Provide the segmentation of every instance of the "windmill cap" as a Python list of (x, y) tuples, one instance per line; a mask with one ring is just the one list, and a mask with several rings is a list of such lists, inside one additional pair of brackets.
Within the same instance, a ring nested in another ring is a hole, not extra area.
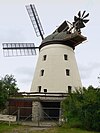
[(75, 48), (75, 47), (84, 41), (88, 39), (82, 35), (78, 32), (77, 31), (73, 33), (69, 33), (69, 34), (65, 32), (63, 32), (57, 33), (57, 32), (50, 35), (45, 38), (42, 42), (39, 48), (40, 49), (45, 46), (47, 45), (54, 44), (62, 44), (72, 47), (74, 50)]

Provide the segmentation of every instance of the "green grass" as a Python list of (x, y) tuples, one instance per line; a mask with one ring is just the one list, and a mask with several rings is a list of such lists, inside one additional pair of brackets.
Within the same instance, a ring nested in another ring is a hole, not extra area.
[(11, 124), (10, 126), (7, 124), (0, 124), (0, 133), (16, 133), (14, 132), (19, 133), (38, 133), (36, 132), (41, 133), (98, 133), (96, 132), (82, 130), (78, 128), (70, 128), (66, 127), (68, 128), (62, 127), (57, 127), (46, 129), (42, 129), (37, 131), (37, 129), (32, 128), (34, 127), (24, 126)]
[(21, 127), (15, 124), (11, 124), (9, 127), (9, 123), (5, 123), (4, 125), (4, 123), (0, 123), (0, 133), (10, 133), (12, 130), (20, 128)]

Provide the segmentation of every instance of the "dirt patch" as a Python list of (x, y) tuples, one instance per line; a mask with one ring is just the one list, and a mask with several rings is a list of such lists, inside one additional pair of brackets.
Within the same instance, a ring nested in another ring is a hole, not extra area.
[(25, 127), (27, 126), (23, 126), (19, 128), (15, 128), (9, 133), (32, 133), (34, 130), (34, 132), (37, 131), (35, 132), (42, 130), (46, 130), (50, 128), (44, 127), (31, 127), (29, 126)]

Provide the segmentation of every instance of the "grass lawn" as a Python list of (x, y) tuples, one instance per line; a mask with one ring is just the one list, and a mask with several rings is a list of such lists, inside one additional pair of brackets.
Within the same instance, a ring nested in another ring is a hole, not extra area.
[(17, 125), (11, 124), (10, 126), (7, 124), (0, 124), (0, 133), (38, 133), (36, 132), (41, 133), (96, 133), (98, 132), (87, 131), (76, 128), (70, 128), (58, 127), (46, 129), (40, 128), (39, 129), (37, 128), (26, 126)]

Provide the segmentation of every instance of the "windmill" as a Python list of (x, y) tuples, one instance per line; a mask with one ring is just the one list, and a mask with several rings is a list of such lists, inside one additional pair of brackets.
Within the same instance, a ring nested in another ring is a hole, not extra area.
[(12, 56), (27, 55), (25, 56), (32, 55), (36, 55), (36, 49), (39, 49), (39, 55), (35, 72), (34, 77), (31, 88), (32, 93), (33, 92), (45, 92), (43, 93), (50, 92), (70, 92), (74, 90), (76, 88), (78, 88), (82, 86), (76, 62), (74, 52), (75, 47), (87, 39), (87, 38), (82, 35), (81, 34), (81, 28), (85, 28), (85, 22), (86, 24), (89, 20), (84, 18), (89, 17), (89, 13), (85, 15), (86, 11), (82, 12), (82, 16), (80, 10), (78, 13), (78, 17), (74, 15), (74, 22), (72, 23), (68, 22), (70, 21), (65, 21), (51, 34), (45, 38), (43, 37), (44, 33), (43, 29), (36, 10), (35, 6), (30, 4), (31, 5), (26, 6), (27, 10), (33, 26), (37, 36), (39, 36), (43, 39), (39, 47), (35, 47), (34, 43), (3, 43), (3, 46), (4, 56)]

